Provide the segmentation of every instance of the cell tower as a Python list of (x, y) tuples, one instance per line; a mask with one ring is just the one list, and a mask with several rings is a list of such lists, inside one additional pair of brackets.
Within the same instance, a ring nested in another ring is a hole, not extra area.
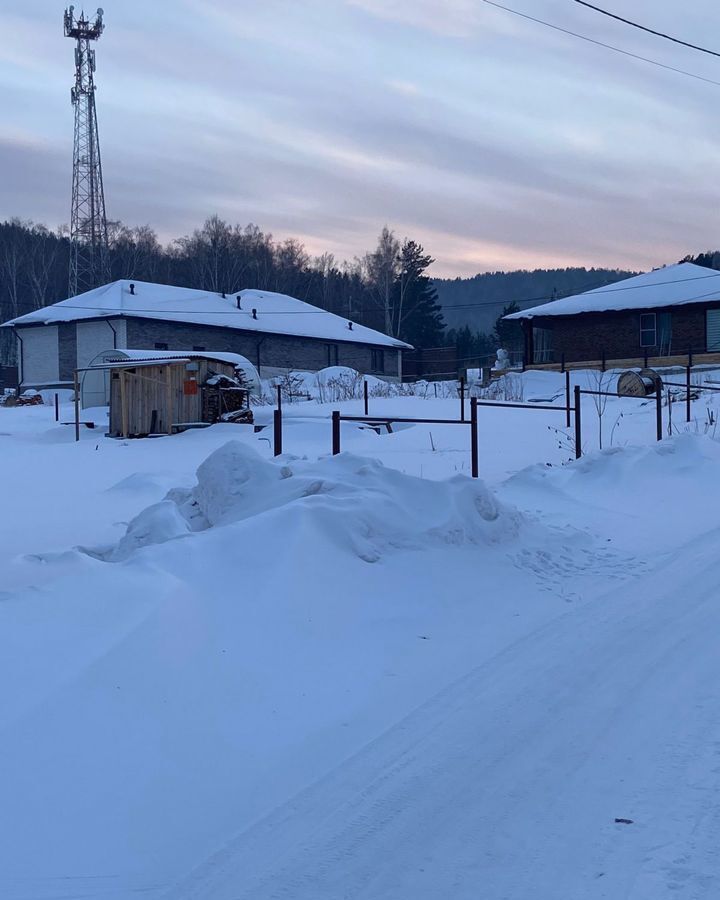
[(64, 13), (64, 34), (76, 41), (75, 56), (75, 83), (71, 91), (74, 114), (73, 176), (70, 236), (71, 240), (71, 254), (69, 278), (69, 297), (84, 292), (108, 281), (108, 236), (95, 98), (95, 53), (90, 43), (99, 39), (104, 29), (102, 9), (98, 9), (95, 20), (91, 22), (83, 12), (76, 18), (74, 6), (70, 6)]

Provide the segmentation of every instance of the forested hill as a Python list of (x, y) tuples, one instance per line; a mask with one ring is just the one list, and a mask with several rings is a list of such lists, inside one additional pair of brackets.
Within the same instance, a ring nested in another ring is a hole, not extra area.
[(523, 309), (546, 302), (555, 297), (567, 296), (626, 278), (638, 273), (612, 269), (576, 267), (577, 268), (523, 270), (479, 274), (471, 278), (435, 279), (434, 283), (447, 327), (456, 328), (468, 325), (474, 332), (491, 333), (496, 320), (505, 305), (515, 302)]

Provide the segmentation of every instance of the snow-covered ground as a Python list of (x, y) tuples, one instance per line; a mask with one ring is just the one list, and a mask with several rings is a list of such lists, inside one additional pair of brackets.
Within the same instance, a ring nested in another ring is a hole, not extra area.
[[(583, 401), (585, 458), (573, 462), (563, 411), (480, 409), (480, 482), (469, 479), (469, 428), (414, 425), (383, 435), (345, 422), (340, 457), (330, 457), (330, 410), (360, 414), (361, 402), (286, 404), (283, 457), (273, 460), (267, 431), (231, 424), (148, 441), (105, 439), (100, 421), (75, 444), (72, 427), (54, 424), (51, 407), (0, 408), (4, 524), (0, 560), (0, 897), (15, 900), (167, 898), (214, 900), (416, 900), (579, 900), (583, 898), (712, 898), (720, 896), (719, 822), (715, 799), (720, 783), (720, 717), (717, 655), (720, 446), (713, 438), (717, 401), (702, 393), (688, 427), (676, 406), (674, 437), (655, 443), (655, 404), (610, 398), (603, 417), (604, 452), (597, 451), (598, 419), (591, 397)], [(445, 418), (458, 414), (457, 399), (372, 398), (372, 414)], [(525, 399), (563, 401), (560, 375), (527, 372), (520, 386)], [(271, 407), (258, 407), (255, 419), (269, 424)]]

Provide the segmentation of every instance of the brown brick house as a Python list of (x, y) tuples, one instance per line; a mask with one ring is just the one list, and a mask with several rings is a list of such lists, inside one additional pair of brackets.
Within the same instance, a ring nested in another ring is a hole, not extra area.
[(601, 361), (631, 364), (648, 359), (660, 361), (690, 354), (698, 361), (706, 354), (720, 354), (720, 272), (689, 263), (681, 263), (659, 269), (574, 296), (557, 300), (510, 315), (508, 319), (520, 321), (524, 330), (526, 363), (530, 366)]

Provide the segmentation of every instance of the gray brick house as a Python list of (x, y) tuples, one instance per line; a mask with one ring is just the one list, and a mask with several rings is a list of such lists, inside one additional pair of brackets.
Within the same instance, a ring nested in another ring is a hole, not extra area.
[(255, 364), (263, 378), (293, 370), (314, 371), (338, 364), (398, 381), (402, 374), (402, 351), (413, 349), (401, 341), (286, 295), (255, 290), (224, 294), (149, 283), (121, 280), (6, 322), (2, 327), (12, 327), (17, 338), (21, 388), (72, 387), (74, 370), (88, 366), (100, 352), (115, 349), (234, 352), (242, 355)]

